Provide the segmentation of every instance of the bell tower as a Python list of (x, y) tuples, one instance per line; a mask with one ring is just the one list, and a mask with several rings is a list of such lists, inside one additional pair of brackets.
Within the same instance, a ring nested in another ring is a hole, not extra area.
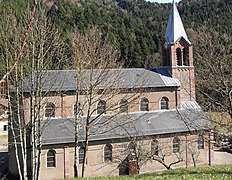
[(188, 38), (181, 19), (176, 6), (175, 2), (173, 1), (172, 7), (165, 35), (165, 42), (162, 47), (163, 55), (163, 67), (169, 70), (170, 74), (173, 78), (177, 78), (181, 83), (180, 94), (181, 102), (195, 101), (195, 79), (194, 75), (193, 54), (193, 50), (192, 45)]

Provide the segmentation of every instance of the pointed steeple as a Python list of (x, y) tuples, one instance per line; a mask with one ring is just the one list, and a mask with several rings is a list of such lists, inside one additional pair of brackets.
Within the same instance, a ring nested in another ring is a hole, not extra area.
[(173, 1), (172, 8), (171, 10), (169, 19), (165, 35), (165, 40), (167, 44), (173, 44), (179, 39), (182, 37), (190, 44), (192, 44), (191, 43), (188, 38), (185, 30), (181, 19), (178, 11), (174, 0)]

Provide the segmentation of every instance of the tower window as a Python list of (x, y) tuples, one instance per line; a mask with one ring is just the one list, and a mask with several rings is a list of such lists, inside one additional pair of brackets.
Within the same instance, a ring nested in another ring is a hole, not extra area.
[(47, 153), (47, 167), (55, 167), (56, 161), (55, 154), (56, 156), (56, 151), (54, 150), (49, 150)]
[(151, 155), (154, 156), (158, 156), (158, 141), (156, 140), (152, 140), (151, 143)]
[(106, 102), (102, 100), (100, 100), (97, 105), (97, 114), (101, 114), (105, 113), (106, 109)]
[(109, 144), (105, 146), (104, 149), (104, 162), (107, 162), (112, 161), (112, 145)]
[(161, 110), (168, 110), (169, 108), (169, 101), (167, 97), (162, 97), (161, 102), (160, 100)]
[(140, 110), (143, 111), (149, 111), (149, 102), (147, 98), (143, 98), (140, 103)]
[(184, 48), (183, 51), (183, 57), (184, 55), (183, 60), (183, 65), (185, 66), (189, 66), (189, 49), (188, 48)]
[(163, 66), (170, 66), (170, 49), (166, 43), (163, 47), (163, 53), (162, 51), (163, 55), (162, 53), (163, 62)]
[(167, 55), (166, 60), (167, 58), (166, 62), (167, 60), (167, 66), (170, 66), (171, 60), (171, 51), (169, 47), (167, 50)]
[(176, 60), (177, 66), (182, 66), (182, 53), (180, 48), (177, 48), (176, 51)]
[(176, 136), (173, 140), (173, 153), (178, 153), (180, 150), (180, 139), (177, 137)]
[(128, 111), (128, 102), (129, 101), (125, 100), (122, 99), (119, 103), (119, 109), (121, 113), (129, 112)]
[(45, 117), (55, 117), (55, 105), (52, 103), (48, 103), (45, 108)]

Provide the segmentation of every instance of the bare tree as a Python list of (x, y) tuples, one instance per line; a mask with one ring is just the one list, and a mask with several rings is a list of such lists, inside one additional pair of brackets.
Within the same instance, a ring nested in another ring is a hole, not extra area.
[[(151, 131), (152, 130), (148, 129), (149, 135), (146, 135), (144, 130), (139, 130), (144, 128), (140, 121), (148, 123), (153, 123), (152, 128), (156, 123), (155, 119), (150, 118), (155, 121), (153, 122), (147, 119), (151, 115), (144, 113), (140, 114), (137, 118), (130, 121), (129, 126), (121, 125), (122, 129), (125, 130), (126, 134), (124, 137), (129, 144), (120, 149), (115, 157), (115, 162), (119, 164), (119, 169), (125, 173), (126, 169), (133, 170), (129, 173), (138, 173), (143, 166), (148, 163), (155, 162), (159, 163), (168, 170), (172, 169), (174, 165), (185, 162), (187, 167), (192, 165), (189, 165), (190, 161), (192, 161), (193, 166), (196, 167), (198, 162), (202, 161), (201, 157), (199, 158), (202, 149), (207, 150), (205, 147), (208, 147), (210, 152), (210, 139), (208, 139), (208, 132), (211, 127), (211, 122), (204, 117), (201, 111), (194, 109), (182, 110), (176, 112), (172, 112), (173, 115), (171, 117), (178, 119), (178, 122), (182, 120), (182, 125), (178, 125), (186, 128), (183, 134), (179, 132), (171, 135), (165, 134), (155, 135), (151, 135)], [(161, 130), (151, 129), (155, 132)], [(175, 124), (175, 120), (171, 122)], [(164, 128), (172, 128), (168, 126)], [(211, 158), (210, 153), (209, 154), (209, 158)], [(139, 124), (140, 126), (135, 125)]]
[[(92, 28), (84, 35), (82, 35), (77, 31), (72, 34), (71, 38), (73, 53), (74, 54), (73, 65), (76, 70), (76, 102), (75, 106), (76, 110), (75, 117), (75, 146), (74, 169), (74, 176), (78, 176), (77, 169), (77, 162), (78, 134), (79, 126), (84, 126), (85, 132), (85, 139), (83, 143), (84, 154), (82, 168), (81, 176), (84, 177), (86, 157), (88, 149), (89, 139), (93, 133), (93, 128), (96, 124), (106, 112), (112, 115), (110, 118), (111, 120), (119, 113), (128, 111), (128, 105), (132, 103), (135, 99), (139, 97), (139, 94), (131, 93), (127, 93), (123, 84), (123, 80), (125, 77), (124, 71), (122, 71), (122, 65), (117, 62), (119, 55), (117, 49), (109, 42), (108, 38), (103, 36), (97, 28)], [(103, 123), (101, 119), (101, 123), (106, 125), (110, 120), (105, 120)], [(84, 113), (85, 116), (84, 121), (80, 119)], [(118, 98), (122, 100), (120, 105)], [(80, 125), (80, 122), (84, 122), (84, 124)]]
[(21, 46), (20, 44), (20, 49), (16, 56), (15, 56), (14, 60), (15, 60), (13, 64), (11, 65), (13, 66), (8, 67), (7, 71), (3, 74), (0, 75), (4, 76), (0, 79), (0, 83), (7, 79), (8, 77), (14, 70), (17, 66), (20, 60), (22, 55), (23, 55), (23, 53), (27, 40), (29, 36), (30, 31), (32, 27), (34, 20), (35, 12), (37, 4), (37, 0), (34, 0), (33, 3), (33, 4), (30, 14), (31, 12), (30, 17), (30, 19), (28, 23), (27, 30), (25, 34), (25, 36), (22, 42), (23, 42)]
[[(13, 15), (14, 14), (9, 14), (8, 18), (4, 19), (4, 20), (9, 23), (5, 23), (1, 22), (2, 26), (1, 27), (0, 33), (1, 43), (1, 69), (3, 74), (9, 74), (6, 72), (9, 72), (11, 68), (14, 63), (14, 60), (20, 48), (20, 44), (22, 29), (17, 26), (16, 19)], [(15, 83), (18, 78), (16, 74), (16, 69), (14, 69), (14, 72), (12, 72), (11, 76), (5, 76), (7, 83), (12, 82), (10, 83)], [(11, 129), (14, 123), (11, 118), (12, 118), (13, 114), (12, 107), (12, 103), (9, 107), (10, 111), (9, 124), (9, 133), (11, 133)], [(19, 147), (17, 144), (17, 139), (18, 141), (21, 137), (20, 136), (16, 137), (16, 136), (12, 130), (12, 136), (14, 136), (15, 137), (11, 140), (14, 141), (16, 151), (18, 151)], [(20, 179), (23, 179), (23, 175), (21, 171), (20, 166), (18, 166), (18, 170), (20, 169), (19, 173)], [(18, 165), (20, 164), (19, 161), (20, 161), (19, 156), (16, 156), (16, 160)], [(9, 86), (8, 88), (7, 87), (8, 91), (7, 95), (10, 100)], [(19, 141), (22, 142), (22, 141), (23, 140)], [(19, 28), (18, 30), (16, 29)]]
[[(44, 93), (49, 93), (50, 89), (46, 92), (42, 92), (43, 80), (47, 69), (53, 68), (60, 63), (59, 59), (62, 52), (62, 48), (63, 44), (60, 40), (60, 35), (58, 31), (52, 27), (52, 25), (46, 16), (46, 12), (41, 5), (37, 9), (34, 21), (34, 25), (29, 27), (31, 33), (27, 40), (27, 45), (24, 44), (24, 56), (22, 56), (20, 40), (23, 33), (22, 27), (18, 25), (16, 19), (12, 13), (7, 20), (10, 23), (2, 27), (0, 32), (3, 46), (3, 53), (1, 53), (1, 58), (4, 63), (2, 67), (7, 75), (8, 87), (15, 86), (11, 88), (8, 88), (8, 96), (10, 104), (10, 115), (9, 119), (10, 143), (9, 147), (11, 156), (15, 155), (17, 168), (20, 179), (39, 179), (40, 166), (41, 142), (42, 131), (41, 122), (49, 119), (45, 118), (41, 111), (44, 105), (45, 99)], [(13, 60), (21, 58), (17, 63)], [(12, 30), (7, 32), (7, 28)], [(18, 51), (21, 55), (18, 57)], [(14, 68), (15, 62), (17, 64)]]
[[(179, 136), (162, 138), (159, 136), (155, 137), (143, 136), (136, 137), (136, 136), (130, 138), (129, 144), (124, 146), (124, 148), (120, 149), (115, 157), (115, 162), (119, 162), (119, 169), (124, 169), (128, 168), (129, 172), (126, 173), (139, 173), (144, 165), (150, 162), (157, 162), (159, 163), (168, 170), (171, 170), (173, 166), (183, 162), (185, 162), (187, 167), (192, 165), (189, 165), (190, 161), (189, 157), (191, 157), (193, 166), (196, 167), (198, 162), (200, 162), (199, 156), (201, 152), (205, 147), (208, 140), (207, 136), (204, 134), (197, 134), (201, 131), (197, 132), (193, 132), (184, 136)], [(186, 141), (185, 136), (187, 139)]]
[(197, 31), (198, 36), (195, 48), (195, 56), (196, 76), (196, 80), (198, 95), (198, 100), (205, 110), (209, 111), (226, 112), (230, 115), (230, 119), (232, 119), (232, 74), (231, 67), (232, 69), (231, 53), (232, 49), (231, 40), (231, 35), (217, 32), (213, 29), (206, 29), (204, 26)]

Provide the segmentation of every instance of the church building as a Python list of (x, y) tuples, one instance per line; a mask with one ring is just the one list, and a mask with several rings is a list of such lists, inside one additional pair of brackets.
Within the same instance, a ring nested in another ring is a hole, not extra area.
[[(162, 54), (163, 66), (155, 69), (147, 69), (137, 68), (107, 69), (107, 75), (102, 77), (98, 76), (102, 70), (96, 68), (92, 74), (88, 69), (84, 71), (82, 75), (81, 88), (76, 81), (78, 75), (76, 70), (49, 70), (44, 73), (42, 87), (43, 98), (41, 102), (40, 117), (44, 119), (40, 123), (41, 135), (40, 180), (74, 178), (74, 164), (76, 156), (78, 178), (81, 177), (84, 163), (84, 176), (114, 176), (150, 172), (180, 167), (187, 167), (209, 165), (212, 153), (210, 148), (209, 137), (211, 125), (196, 101), (195, 90), (193, 47), (186, 33), (175, 3), (173, 3), (165, 35), (165, 42), (162, 46)], [(31, 116), (31, 98), (30, 81), (25, 80), (22, 89), (23, 93), (24, 117), (26, 122)], [(17, 175), (17, 162), (13, 156), (15, 148), (9, 148), (10, 157), (9, 164), (9, 172), (13, 177)], [(92, 87), (94, 83), (90, 82), (91, 75), (101, 77), (96, 79), (101, 82), (96, 86), (91, 99), (86, 96), (84, 89)], [(86, 106), (91, 100), (91, 107)], [(77, 93), (77, 87), (82, 90)]]

